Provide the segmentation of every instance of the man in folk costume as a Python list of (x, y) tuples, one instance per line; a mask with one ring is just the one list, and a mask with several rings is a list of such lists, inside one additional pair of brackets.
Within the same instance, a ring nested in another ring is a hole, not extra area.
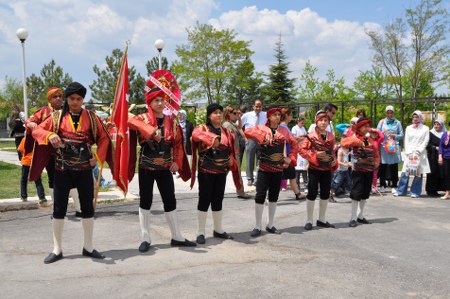
[[(370, 224), (370, 223), (363, 215), (365, 204), (370, 195), (374, 171), (378, 166), (380, 162), (380, 156), (374, 139), (366, 136), (370, 129), (370, 120), (367, 118), (359, 118), (355, 127), (355, 135), (342, 139), (340, 144), (344, 147), (353, 149), (353, 160), (352, 183), (352, 187), (350, 197), (352, 200), (352, 208), (351, 219), (349, 225), (351, 227), (356, 227), (357, 223)], [(358, 205), (359, 207), (359, 214), (358, 211)]]
[(316, 223), (318, 227), (331, 228), (335, 227), (325, 220), (325, 216), (330, 192), (332, 176), (332, 172), (336, 170), (338, 166), (334, 150), (335, 138), (331, 132), (327, 131), (330, 121), (330, 117), (324, 110), (320, 110), (316, 113), (315, 120), (315, 127), (313, 131), (309, 133), (299, 146), (299, 154), (309, 161), (308, 178), (307, 211), (307, 221), (305, 227), (306, 230), (312, 230), (313, 216), (315, 201), (320, 187), (320, 194), (319, 217)]
[(222, 127), (223, 113), (223, 107), (218, 104), (214, 103), (207, 107), (207, 116), (206, 124), (197, 126), (194, 130), (192, 136), (193, 161), (191, 175), (191, 189), (194, 184), (197, 165), (197, 150), (199, 155), (198, 164), (198, 180), (199, 190), (198, 213), (198, 228), (197, 243), (201, 244), (205, 244), (205, 228), (208, 210), (211, 205), (214, 225), (213, 237), (227, 239), (234, 239), (222, 229), (222, 204), (224, 196), (227, 175), (229, 170), (233, 171), (233, 176), (236, 186), (241, 187), (241, 183), (235, 156), (234, 140), (235, 136), (229, 131)]
[[(24, 147), (25, 154), (32, 153), (34, 155), (38, 155), (41, 148), (37, 147), (35, 149), (35, 140), (32, 135), (33, 130), (54, 112), (62, 109), (63, 101), (63, 91), (57, 87), (50, 87), (47, 92), (48, 105), (39, 109), (25, 121), (27, 135)], [(55, 165), (54, 155), (53, 154), (45, 168), (47, 172), (49, 188), (51, 199), (54, 200), (53, 183), (54, 181)], [(73, 188), (70, 192), (70, 196), (72, 197), (75, 205), (77, 218), (81, 216), (80, 211), (79, 197), (77, 189)]]
[[(290, 164), (295, 166), (298, 149), (298, 144), (296, 140), (286, 128), (279, 126), (281, 117), (281, 108), (275, 106), (269, 108), (267, 112), (267, 121), (265, 125), (260, 125), (249, 128), (244, 131), (247, 138), (254, 140), (261, 146), (261, 154), (259, 160), (259, 168), (257, 176), (255, 203), (255, 213), (256, 223), (255, 227), (251, 233), (251, 237), (257, 237), (261, 235), (262, 225), (262, 216), (264, 208), (265, 199), (268, 191), (269, 202), (268, 207), (268, 221), (266, 227), (267, 232), (276, 234), (280, 233), (273, 224), (280, 188), (283, 170), (287, 168)], [(290, 143), (290, 152), (289, 156), (286, 155), (286, 143)]]
[(170, 228), (172, 237), (171, 246), (196, 246), (196, 244), (184, 238), (180, 231), (177, 214), (174, 182), (172, 173), (178, 171), (182, 179), (186, 182), (190, 177), (190, 170), (183, 144), (183, 133), (174, 115), (166, 116), (163, 112), (166, 105), (170, 105), (180, 97), (180, 92), (176, 80), (172, 74), (165, 70), (158, 70), (152, 74), (150, 79), (146, 83), (145, 95), (148, 113), (138, 115), (129, 119), (128, 123), (130, 130), (130, 162), (129, 180), (132, 180), (136, 161), (135, 150), (138, 141), (141, 146), (139, 157), (139, 180), (140, 198), (139, 217), (142, 235), (142, 241), (139, 247), (139, 252), (147, 252), (150, 248), (151, 240), (149, 232), (150, 216), (150, 210), (153, 198), (153, 187), (156, 180), (164, 206), (165, 216)]
[[(48, 263), (53, 263), (63, 258), (61, 245), (64, 222), (67, 210), (69, 192), (73, 185), (78, 189), (80, 199), (82, 222), (84, 233), (84, 243), (82, 254), (89, 257), (100, 259), (104, 258), (93, 246), (94, 209), (93, 205), (94, 189), (92, 168), (97, 161), (91, 150), (93, 145), (97, 143), (97, 150), (96, 154), (100, 163), (107, 161), (111, 169), (113, 169), (111, 140), (100, 119), (95, 114), (82, 109), (83, 101), (86, 94), (86, 88), (78, 82), (71, 82), (64, 92), (65, 102), (62, 110), (54, 112), (35, 129), (32, 134), (39, 146), (45, 146), (34, 158), (30, 175), (30, 180), (34, 179), (35, 175), (40, 174), (43, 168), (51, 157), (51, 145), (55, 153), (53, 224), (54, 250), (43, 262)], [(45, 156), (43, 150), (47, 150)]]

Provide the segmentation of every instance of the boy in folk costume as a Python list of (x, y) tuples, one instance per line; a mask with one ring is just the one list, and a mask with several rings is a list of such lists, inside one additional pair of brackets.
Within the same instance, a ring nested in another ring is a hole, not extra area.
[[(42, 149), (46, 152), (45, 148), (35, 146), (35, 140), (32, 134), (33, 130), (54, 112), (62, 110), (63, 102), (63, 91), (59, 88), (54, 86), (48, 89), (47, 94), (48, 105), (39, 109), (25, 121), (26, 131), (26, 138), (24, 146), (24, 154), (26, 155), (30, 153), (39, 156), (41, 148)], [(48, 180), (49, 192), (52, 200), (54, 200), (53, 186), (55, 169), (55, 159), (53, 154), (45, 166), (47, 172)], [(79, 195), (76, 188), (71, 188), (70, 195), (73, 199), (76, 211), (76, 216), (81, 218)]]
[[(370, 224), (370, 223), (363, 215), (365, 204), (370, 195), (374, 170), (378, 168), (380, 161), (380, 157), (377, 146), (374, 139), (366, 136), (370, 129), (370, 120), (367, 118), (360, 118), (357, 123), (355, 135), (342, 139), (341, 142), (342, 146), (353, 148), (353, 161), (352, 184), (352, 189), (349, 197), (352, 199), (352, 213), (349, 225), (351, 227), (356, 227), (357, 223)], [(358, 209), (359, 205), (359, 213), (357, 213)]]
[[(192, 134), (192, 142), (193, 156), (191, 182), (191, 189), (195, 182), (196, 167), (198, 166), (198, 180), (199, 190), (198, 213), (198, 228), (197, 243), (201, 244), (205, 244), (205, 228), (208, 209), (211, 206), (214, 224), (214, 229), (213, 236), (217, 238), (228, 239), (234, 239), (222, 229), (222, 205), (224, 194), (227, 174), (230, 169), (233, 173), (233, 178), (238, 189), (242, 187), (235, 156), (234, 140), (235, 136), (231, 132), (222, 127), (223, 113), (223, 107), (218, 104), (214, 103), (207, 106), (207, 120), (205, 125), (200, 125), (195, 128)], [(199, 159), (197, 164), (197, 150)]]
[(43, 262), (48, 263), (53, 263), (63, 258), (61, 243), (65, 216), (67, 211), (69, 191), (74, 185), (78, 190), (81, 207), (82, 224), (84, 232), (84, 243), (82, 254), (89, 257), (103, 259), (102, 255), (93, 248), (92, 241), (93, 237), (94, 211), (93, 203), (94, 191), (92, 168), (96, 164), (96, 159), (91, 151), (93, 144), (97, 144), (97, 150), (96, 154), (100, 163), (104, 163), (107, 159), (111, 169), (113, 169), (111, 145), (110, 138), (100, 119), (94, 114), (82, 109), (83, 100), (86, 93), (86, 88), (78, 82), (72, 82), (66, 89), (64, 93), (66, 101), (62, 110), (54, 112), (35, 129), (32, 134), (38, 145), (46, 145), (34, 154), (30, 176), (30, 180), (35, 180), (42, 171), (43, 167), (47, 165), (52, 154), (50, 145), (54, 148), (55, 154), (54, 196), (53, 215), (53, 228), (54, 250)]
[(184, 238), (180, 232), (176, 208), (175, 188), (172, 173), (178, 171), (185, 182), (190, 178), (190, 171), (183, 144), (183, 134), (174, 115), (166, 116), (163, 112), (165, 105), (176, 101), (174, 97), (179, 99), (181, 95), (176, 80), (172, 74), (164, 69), (154, 72), (146, 83), (145, 95), (148, 112), (128, 119), (128, 124), (130, 131), (130, 150), (129, 181), (133, 179), (136, 160), (136, 141), (140, 142), (141, 148), (139, 155), (139, 189), (140, 194), (139, 217), (142, 235), (142, 241), (139, 247), (139, 252), (147, 252), (150, 248), (151, 240), (149, 232), (150, 216), (150, 210), (153, 198), (153, 187), (156, 180), (164, 206), (165, 216), (170, 228), (172, 237), (171, 246), (196, 246), (196, 244)]
[[(265, 199), (268, 191), (269, 202), (268, 205), (268, 221), (266, 227), (266, 232), (278, 234), (280, 233), (273, 224), (280, 188), (283, 170), (290, 165), (295, 166), (298, 149), (298, 144), (296, 140), (286, 128), (279, 126), (281, 117), (281, 108), (276, 106), (268, 109), (267, 114), (267, 124), (255, 126), (245, 130), (245, 134), (247, 138), (257, 141), (261, 148), (261, 154), (259, 160), (259, 168), (257, 176), (255, 203), (255, 211), (256, 225), (251, 234), (252, 237), (257, 237), (261, 235), (262, 227), (262, 216), (264, 208)], [(290, 143), (290, 152), (289, 156), (286, 155), (286, 143)]]
[(299, 154), (309, 161), (308, 178), (307, 211), (307, 221), (305, 227), (306, 230), (311, 230), (313, 227), (313, 216), (315, 200), (318, 194), (320, 184), (320, 193), (319, 218), (316, 223), (318, 227), (331, 228), (335, 227), (325, 220), (325, 216), (330, 192), (332, 176), (332, 172), (336, 170), (338, 166), (336, 160), (334, 148), (335, 142), (335, 138), (333, 134), (327, 131), (330, 121), (329, 115), (324, 110), (320, 110), (316, 113), (315, 120), (315, 127), (314, 131), (310, 132), (302, 142), (299, 147)]

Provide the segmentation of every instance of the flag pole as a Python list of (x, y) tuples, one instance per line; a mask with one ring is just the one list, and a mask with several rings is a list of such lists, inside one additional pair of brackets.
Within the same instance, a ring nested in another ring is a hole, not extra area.
[[(118, 90), (124, 65), (125, 57), (127, 56), (128, 46), (130, 43), (129, 39), (125, 43), (125, 48), (121, 63), (121, 66), (119, 74), (116, 85), (115, 92), (113, 100), (113, 107), (112, 111), (111, 120), (115, 119), (114, 118), (116, 99)], [(104, 163), (101, 163), (100, 169), (98, 174), (96, 187), (95, 191), (94, 202), (94, 211), (96, 208), (97, 203), (100, 184), (100, 180), (102, 176), (103, 166)], [(115, 151), (114, 144), (112, 144), (113, 149), (112, 152), (114, 153)]]

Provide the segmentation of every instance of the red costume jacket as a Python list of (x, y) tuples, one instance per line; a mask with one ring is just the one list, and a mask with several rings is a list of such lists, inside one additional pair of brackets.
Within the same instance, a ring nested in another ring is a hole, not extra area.
[(51, 106), (49, 103), (47, 106), (43, 106), (43, 107), (39, 109), (25, 121), (26, 133), (27, 138), (24, 147), (25, 154), (31, 153), (32, 152), (35, 145), (35, 140), (32, 135), (31, 129), (28, 128), (28, 123), (32, 122), (36, 123), (38, 125), (42, 123), (47, 117), (51, 115), (51, 113), (55, 111)]
[[(304, 158), (310, 162), (310, 168), (323, 171), (335, 171), (338, 167), (336, 156), (334, 149), (335, 142), (335, 138), (333, 134), (329, 132), (326, 132), (326, 138), (324, 141), (323, 139), (316, 129), (309, 133), (306, 138), (304, 138), (300, 145), (299, 150), (299, 154)], [(320, 151), (324, 151), (327, 155), (326, 159), (319, 160), (316, 153)]]
[[(290, 133), (286, 128), (279, 126), (276, 130), (274, 136), (271, 129), (266, 125), (259, 125), (246, 129), (244, 132), (247, 138), (257, 141), (261, 145), (261, 154), (259, 164), (259, 168), (267, 172), (282, 172), (286, 166), (284, 160), (287, 155), (286, 152), (286, 143), (289, 143), (290, 149), (289, 157), (291, 161), (290, 165), (295, 166), (296, 164), (298, 149), (298, 142)], [(264, 143), (267, 138), (272, 138), (272, 145), (264, 145)]]
[[(350, 137), (344, 138), (341, 141), (341, 146), (349, 148), (353, 148), (353, 170), (360, 172), (369, 172), (374, 171), (375, 168), (378, 168), (380, 161), (380, 157), (378, 147), (373, 139), (369, 137), (366, 137), (359, 135), (358, 132), (356, 134)], [(368, 144), (366, 146), (364, 143), (365, 138)]]
[[(52, 146), (48, 141), (49, 136), (53, 134), (58, 134), (63, 141), (66, 140), (69, 144), (72, 139), (74, 143), (81, 142), (85, 142), (90, 148), (93, 144), (97, 144), (96, 156), (98, 161), (102, 164), (106, 161), (113, 170), (112, 145), (110, 137), (103, 125), (102, 121), (94, 114), (89, 115), (89, 112), (84, 109), (81, 112), (77, 130), (75, 128), (70, 114), (61, 115), (61, 111), (57, 111), (51, 114), (51, 117), (46, 118), (33, 132), (32, 135), (38, 144), (35, 148), (30, 174), (30, 180), (35, 180), (37, 175), (40, 175), (43, 169), (48, 162), (54, 150)], [(96, 124), (92, 127), (91, 118), (95, 120)]]
[[(165, 144), (171, 152), (171, 160), (179, 166), (179, 173), (181, 178), (186, 181), (191, 177), (189, 165), (183, 144), (183, 137), (181, 128), (178, 124), (174, 116), (164, 116), (163, 124), (164, 130), (164, 141), (159, 142), (165, 142)], [(144, 113), (133, 117), (128, 120), (128, 125), (130, 129), (130, 153), (129, 176), (129, 181), (131, 181), (134, 175), (136, 159), (136, 150), (137, 142), (143, 146), (145, 142), (149, 141), (153, 142), (154, 134), (158, 128), (158, 123), (153, 123), (152, 119), (148, 113)], [(168, 169), (171, 165), (167, 166), (162, 159), (153, 159), (151, 163), (157, 163), (161, 165), (161, 169)], [(144, 162), (141, 158), (139, 167), (143, 166), (145, 168)]]
[[(221, 134), (220, 136), (210, 131), (207, 125), (200, 125), (193, 129), (191, 140), (191, 146), (193, 154), (191, 177), (191, 189), (195, 182), (195, 176), (198, 165), (199, 171), (199, 172), (208, 173), (225, 173), (228, 171), (232, 171), (234, 183), (237, 189), (242, 188), (241, 184), (237, 164), (235, 157), (234, 140), (234, 134), (221, 126)], [(217, 150), (219, 156), (215, 157), (209, 152), (213, 150), (212, 148), (216, 139), (219, 138), (220, 144)], [(230, 158), (232, 162), (232, 166), (227, 165)], [(199, 156), (198, 164), (197, 166), (197, 152)]]

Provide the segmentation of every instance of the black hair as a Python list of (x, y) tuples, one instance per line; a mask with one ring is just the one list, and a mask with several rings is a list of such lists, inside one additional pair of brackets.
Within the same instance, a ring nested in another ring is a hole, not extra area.
[(327, 111), (331, 111), (333, 108), (337, 110), (338, 110), (338, 107), (335, 105), (331, 103), (327, 103), (324, 107), (323, 111), (324, 110)]

